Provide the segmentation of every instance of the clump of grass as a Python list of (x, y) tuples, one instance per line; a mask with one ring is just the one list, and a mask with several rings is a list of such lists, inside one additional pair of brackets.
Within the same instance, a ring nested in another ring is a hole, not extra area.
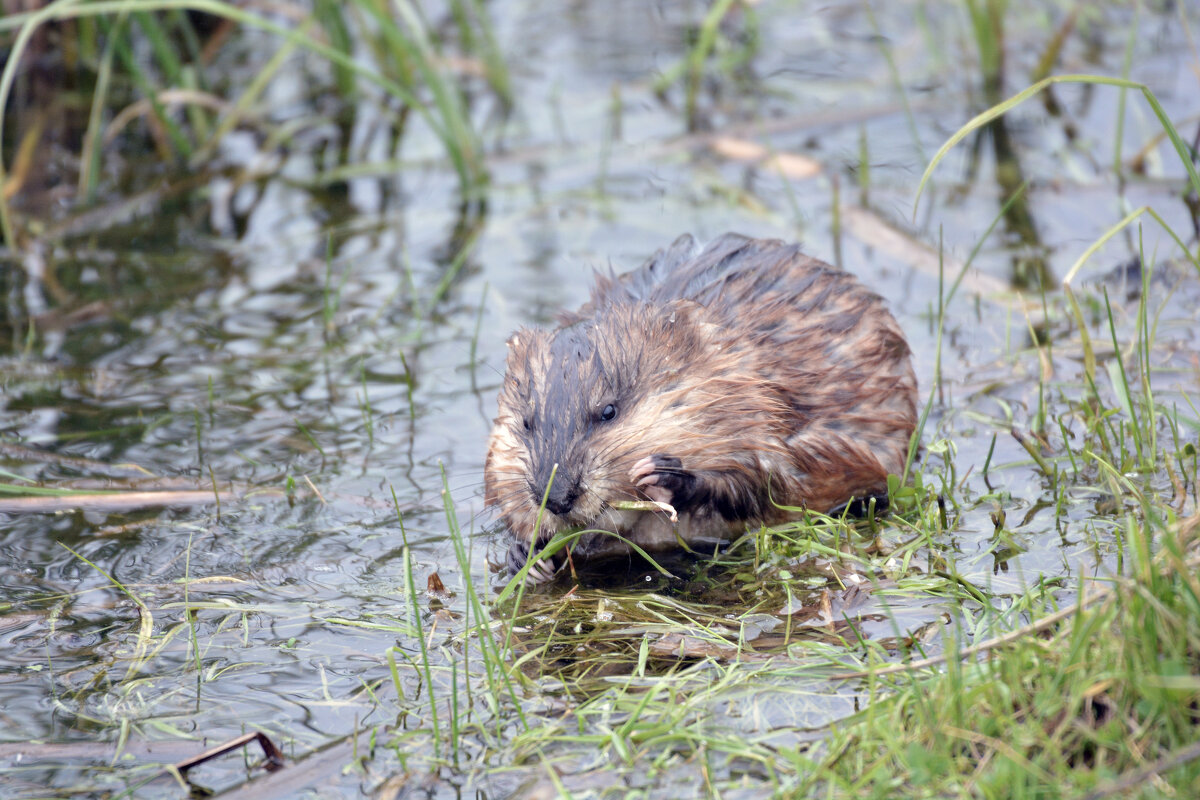
[[(260, 105), (264, 91), (298, 48), (327, 63), (333, 81), (323, 91), (336, 97), (341, 108), (342, 162), (350, 162), (349, 135), (358, 104), (375, 91), (399, 108), (388, 117), (398, 144), (410, 113), (420, 119), (438, 141), (457, 174), (464, 194), (472, 192), (488, 180), (479, 137), (463, 89), (461, 76), (451, 70), (444, 36), (427, 20), (418, 6), (406, 1), (359, 0), (345, 4), (321, 2), (304, 18), (287, 23), (254, 8), (208, 0), (124, 0), (116, 3), (88, 4), (70, 0), (54, 0), (40, 9), (0, 18), (0, 36), (11, 35), (11, 47), (0, 78), (0, 137), (15, 111), (7, 108), (23, 58), (29, 54), (37, 33), (50, 25), (58, 25), (68, 52), (84, 56), (76, 63), (90, 78), (92, 98), (80, 143), (79, 197), (86, 201), (95, 200), (104, 140), (125, 131), (132, 118), (144, 117), (154, 150), (162, 164), (177, 169), (187, 162), (192, 170), (209, 165), (221, 139), (237, 126), (261, 127), (267, 141), (282, 145), (308, 127), (324, 125), (326, 120), (315, 112), (310, 120), (274, 127)], [(217, 94), (212, 55), (201, 42), (188, 12), (223, 20), (231, 27), (271, 34), (279, 42), (254, 79), (225, 96)], [(508, 75), (485, 12), (476, 0), (454, 0), (449, 13), (468, 57), (478, 54), (482, 73), (504, 108), (512, 101)], [(0, 230), (10, 248), (18, 245), (7, 193), (0, 201)], [(366, 39), (372, 59), (352, 55), (354, 37)], [(6, 180), (4, 159), (0, 157), (0, 184)]]
[[(1035, 623), (963, 662), (951, 655), (940, 673), (918, 670), (869, 680), (875, 700), (860, 714), (835, 726), (797, 789), (827, 796), (1021, 797), (1194, 796), (1200, 787), (1200, 684), (1194, 679), (1200, 659), (1200, 586), (1195, 578), (1200, 559), (1195, 540), (1200, 517), (1170, 523), (1153, 507), (1144, 507), (1142, 520), (1126, 516), (1126, 533), (1140, 554), (1130, 575), (1115, 578), (1106, 586), (1080, 585), (1078, 603), (1052, 629)], [(1158, 557), (1146, 556), (1155, 540), (1163, 547)]]
[[(680, 62), (667, 68), (655, 83), (655, 90), (661, 97), (673, 85), (682, 81), (684, 89), (684, 117), (689, 133), (701, 129), (700, 95), (705, 77), (714, 74), (722, 76), (733, 75), (750, 60), (757, 48), (757, 22), (750, 4), (735, 0), (717, 0), (708, 10), (694, 32), (686, 53)], [(744, 17), (745, 32), (740, 41), (734, 41), (723, 33), (722, 26), (738, 15)]]

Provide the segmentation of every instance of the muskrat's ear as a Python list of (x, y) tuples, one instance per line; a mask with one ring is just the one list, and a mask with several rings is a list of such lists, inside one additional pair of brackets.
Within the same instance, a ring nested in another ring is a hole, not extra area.
[(546, 368), (549, 335), (546, 331), (536, 328), (521, 328), (512, 334), (506, 342), (508, 352), (506, 357), (505, 372), (499, 400), (502, 416), (506, 411), (518, 417), (525, 412), (518, 410), (522, 405), (529, 402), (535, 383), (534, 377)]
[(506, 368), (510, 376), (520, 378), (545, 360), (548, 349), (550, 334), (545, 330), (538, 328), (520, 328), (510, 336), (506, 343), (508, 350)]
[(538, 341), (544, 341), (549, 338), (547, 332), (539, 328), (530, 328), (522, 327), (515, 331), (505, 342), (510, 356), (515, 352), (522, 353), (527, 351), (532, 347), (536, 347)]

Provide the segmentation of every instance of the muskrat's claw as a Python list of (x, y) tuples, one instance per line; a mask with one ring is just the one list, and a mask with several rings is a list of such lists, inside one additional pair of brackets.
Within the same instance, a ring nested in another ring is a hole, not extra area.
[[(526, 584), (532, 586), (552, 581), (565, 562), (561, 551), (550, 556), (544, 557), (531, 566), (526, 576)], [(529, 544), (521, 539), (515, 539), (511, 542), (507, 557), (507, 566), (510, 574), (516, 575), (525, 565), (529, 559)]]
[(630, 471), (630, 480), (652, 500), (669, 505), (675, 505), (683, 501), (693, 477), (682, 469), (681, 459), (663, 454), (655, 454), (646, 457), (637, 462)]

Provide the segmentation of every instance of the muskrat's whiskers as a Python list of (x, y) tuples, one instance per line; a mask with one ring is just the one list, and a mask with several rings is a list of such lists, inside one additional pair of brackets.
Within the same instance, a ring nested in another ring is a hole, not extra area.
[(617, 448), (624, 446), (627, 443), (619, 439), (606, 443), (599, 449), (593, 452), (589, 460), (592, 465), (619, 462), (624, 454), (614, 457), (612, 455)]
[(515, 499), (522, 497), (526, 492), (519, 490), (512, 490), (512, 491), (499, 495), (495, 497), (495, 503), (498, 505), (504, 505)]

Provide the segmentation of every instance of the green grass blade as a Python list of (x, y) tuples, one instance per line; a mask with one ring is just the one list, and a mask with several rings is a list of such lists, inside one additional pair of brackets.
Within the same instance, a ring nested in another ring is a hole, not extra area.
[(1032, 85), (1006, 100), (978, 114), (951, 136), (933, 156), (919, 182), (913, 206), (914, 220), (921, 196), (934, 171), (950, 150), (972, 133), (1038, 94), (1051, 85), (1061, 83), (1081, 83), (1112, 86), (1140, 90), (1146, 99), (1172, 143), (1187, 172), (1193, 189), (1200, 194), (1200, 176), (1192, 162), (1188, 148), (1181, 138), (1154, 94), (1145, 84), (1120, 78), (1082, 74), (1069, 74), (1049, 77)]

